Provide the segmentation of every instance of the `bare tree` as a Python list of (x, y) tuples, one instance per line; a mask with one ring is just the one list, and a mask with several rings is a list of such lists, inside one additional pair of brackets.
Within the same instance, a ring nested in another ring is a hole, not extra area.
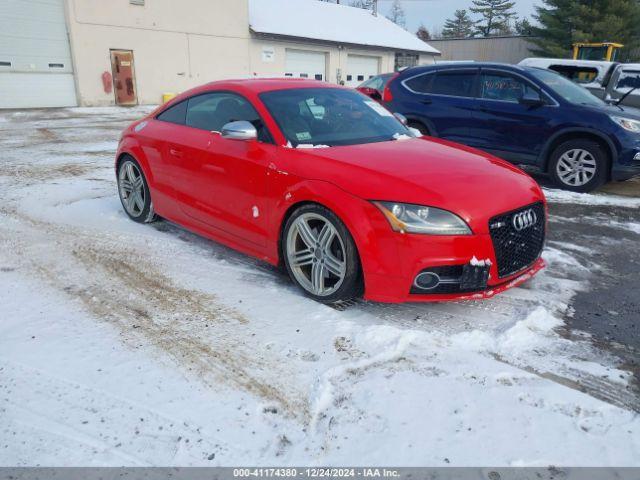
[(391, 21), (404, 28), (406, 25), (406, 16), (400, 0), (394, 0), (388, 15), (387, 16)]

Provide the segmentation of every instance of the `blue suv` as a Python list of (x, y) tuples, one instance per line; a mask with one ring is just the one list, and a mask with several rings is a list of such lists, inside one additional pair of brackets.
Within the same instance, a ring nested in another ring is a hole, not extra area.
[(626, 180), (640, 173), (640, 110), (606, 103), (559, 74), (543, 69), (510, 65), (468, 62), (434, 65), (410, 68), (391, 79), (384, 89), (382, 101), (389, 110), (403, 114), (411, 125), (424, 133), (484, 150), (513, 163), (533, 165), (549, 173), (557, 185), (565, 189), (580, 192), (590, 191), (609, 180)]

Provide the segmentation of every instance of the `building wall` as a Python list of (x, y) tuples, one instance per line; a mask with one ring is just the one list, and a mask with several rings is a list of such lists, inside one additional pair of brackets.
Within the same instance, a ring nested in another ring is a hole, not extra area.
[(76, 75), (76, 87), (80, 105), (109, 105), (114, 103), (114, 93), (104, 93), (101, 77), (104, 71), (111, 74), (110, 49), (133, 50), (137, 93), (139, 104), (159, 104), (163, 92), (179, 92), (214, 79), (246, 76), (250, 74), (249, 57), (248, 5), (244, 0), (190, 0), (190, 10), (195, 14), (185, 15), (183, 3), (172, 0), (147, 0), (144, 6), (131, 5), (129, 0), (67, 0), (67, 20)]
[(499, 62), (516, 64), (523, 59), (528, 57), (535, 56), (530, 52), (533, 47), (530, 41), (530, 37), (509, 36), (509, 37), (470, 38), (460, 39), (443, 39), (429, 40), (429, 44), (441, 51), (441, 61), (462, 61), (466, 60)]
[[(184, 3), (173, 0), (146, 0), (144, 6), (132, 5), (129, 0), (66, 0), (66, 13), (75, 73), (77, 95), (80, 106), (110, 105), (115, 103), (113, 92), (104, 92), (102, 80), (103, 73), (111, 74), (111, 49), (133, 51), (136, 91), (139, 104), (158, 104), (164, 93), (177, 93), (213, 80), (254, 76), (282, 76), (285, 72), (286, 49), (310, 50), (325, 52), (327, 60), (326, 79), (336, 83), (339, 70), (345, 76), (348, 53), (379, 57), (379, 73), (394, 71), (394, 51), (384, 49), (340, 47), (333, 44), (252, 37), (249, 29), (248, 0), (189, 0), (189, 11), (194, 13), (185, 16)], [(432, 63), (434, 56), (421, 54), (419, 63)], [(268, 62), (262, 52), (266, 49), (274, 53)]]

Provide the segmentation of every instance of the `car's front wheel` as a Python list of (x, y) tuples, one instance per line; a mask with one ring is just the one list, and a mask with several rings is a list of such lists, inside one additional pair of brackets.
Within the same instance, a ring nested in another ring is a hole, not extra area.
[(565, 141), (557, 147), (551, 154), (549, 165), (549, 172), (556, 185), (564, 189), (577, 192), (590, 192), (605, 183), (608, 175), (607, 168), (607, 155), (599, 144), (591, 140), (583, 139)]
[(349, 300), (361, 294), (362, 283), (358, 253), (354, 242), (348, 230), (339, 218), (331, 211), (319, 205), (309, 204), (299, 208), (289, 217), (283, 230), (282, 247), (285, 265), (291, 278), (307, 295), (320, 302), (329, 304)]
[(133, 220), (140, 223), (147, 223), (152, 222), (157, 219), (153, 209), (149, 188), (142, 169), (137, 161), (133, 157), (127, 156), (119, 162), (117, 174), (119, 196), (123, 207), (127, 215)]

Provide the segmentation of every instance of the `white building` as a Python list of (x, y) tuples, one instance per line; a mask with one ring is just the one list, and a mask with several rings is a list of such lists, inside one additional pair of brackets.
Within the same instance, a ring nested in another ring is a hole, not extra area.
[(3, 0), (0, 4), (0, 19), (4, 28), (0, 31), (0, 108), (48, 107), (81, 105), (154, 104), (160, 102), (163, 93), (181, 91), (212, 80), (253, 76), (297, 76), (355, 85), (373, 75), (394, 70), (396, 66), (431, 63), (438, 51), (383, 17), (361, 9), (310, 0)]

